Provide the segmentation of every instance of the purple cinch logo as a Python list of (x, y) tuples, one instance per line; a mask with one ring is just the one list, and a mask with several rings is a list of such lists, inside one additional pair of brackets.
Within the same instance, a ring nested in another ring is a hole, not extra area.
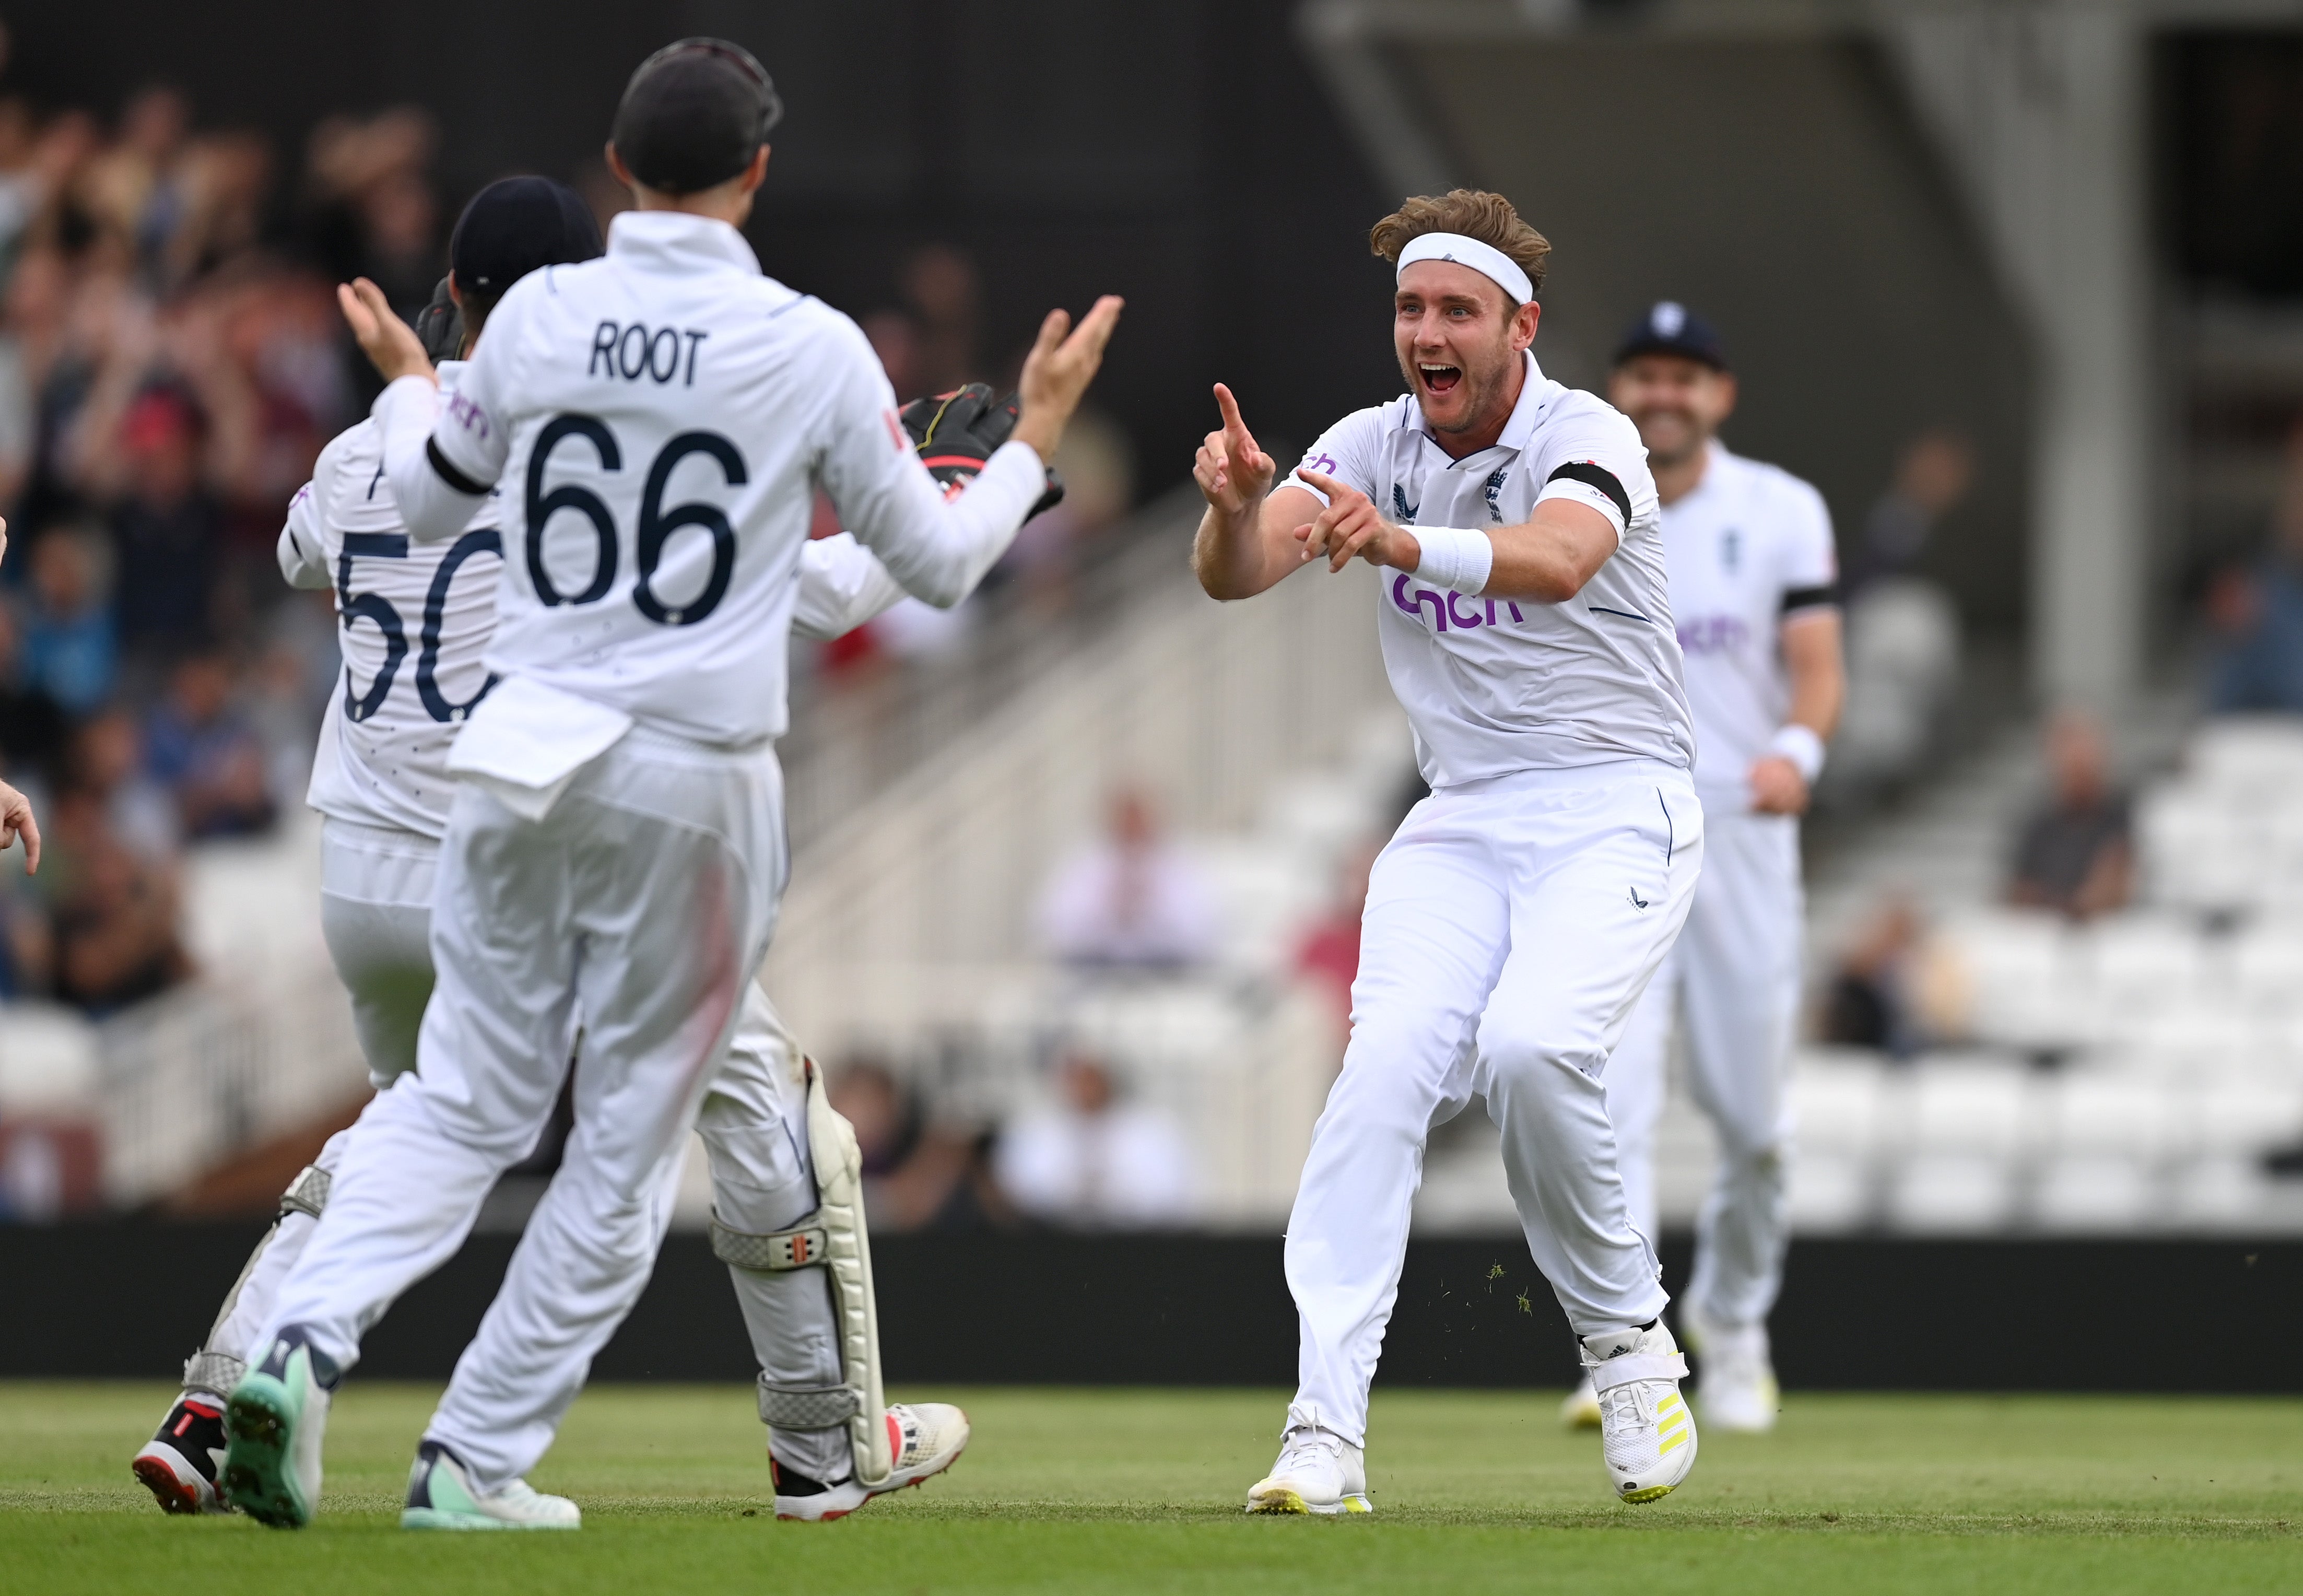
[(483, 438), (487, 437), (492, 430), (485, 415), (474, 401), (460, 393), (451, 397), (449, 407), (450, 415), (468, 431), (477, 428)]
[(1323, 452), (1313, 455), (1307, 455), (1299, 469), (1318, 472), (1333, 477), (1339, 469), (1339, 464)]
[(1691, 619), (1677, 628), (1677, 637), (1683, 651), (1688, 654), (1705, 654), (1739, 652), (1747, 645), (1750, 629), (1741, 618), (1725, 613)]
[[(1418, 588), (1411, 597), (1407, 591), (1408, 573), (1402, 572), (1396, 579), (1392, 590), (1393, 603), (1402, 612), (1421, 618), (1423, 604), (1430, 604), (1435, 631), (1445, 634), (1452, 623), (1457, 630), (1469, 630), (1483, 625), (1497, 625), (1497, 599), (1472, 600), (1472, 604), (1484, 606), (1484, 614), (1478, 608), (1466, 614), (1458, 605), (1464, 595), (1450, 591), (1444, 594), (1433, 588)], [(1505, 599), (1504, 604), (1514, 621), (1525, 620), (1517, 604)]]

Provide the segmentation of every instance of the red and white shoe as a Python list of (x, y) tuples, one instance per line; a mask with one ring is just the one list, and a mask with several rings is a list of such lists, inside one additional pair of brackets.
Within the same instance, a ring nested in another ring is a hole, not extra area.
[(173, 1515), (214, 1515), (232, 1511), (217, 1492), (216, 1477), (226, 1447), (222, 1402), (206, 1394), (187, 1393), (176, 1403), (152, 1440), (134, 1457), (131, 1465), (135, 1477), (150, 1490), (164, 1510)]
[(770, 1459), (775, 1488), (775, 1515), (780, 1519), (818, 1522), (839, 1519), (856, 1510), (874, 1497), (912, 1486), (945, 1471), (955, 1462), (971, 1438), (966, 1413), (955, 1406), (935, 1403), (890, 1404), (886, 1410), (894, 1468), (887, 1480), (868, 1488), (851, 1477), (831, 1484), (807, 1479)]

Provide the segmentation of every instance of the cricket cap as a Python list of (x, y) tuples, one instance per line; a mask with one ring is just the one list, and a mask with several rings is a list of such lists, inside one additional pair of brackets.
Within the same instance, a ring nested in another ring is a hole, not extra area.
[(1730, 369), (1722, 342), (1713, 326), (1678, 301), (1666, 300), (1654, 303), (1625, 334), (1614, 356), (1613, 364), (1619, 367), (1640, 355), (1666, 354), (1692, 359), (1723, 372)]

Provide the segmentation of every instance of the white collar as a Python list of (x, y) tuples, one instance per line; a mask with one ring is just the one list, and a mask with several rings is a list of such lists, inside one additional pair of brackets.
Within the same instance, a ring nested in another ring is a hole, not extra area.
[[(1517, 452), (1525, 449), (1556, 385), (1545, 376), (1531, 350), (1523, 351), (1523, 387), (1495, 446)], [(1413, 393), (1404, 396), (1406, 429), (1430, 435), (1430, 429), (1419, 401)]]
[(627, 211), (615, 215), (609, 227), (608, 256), (655, 270), (695, 270), (700, 264), (729, 266), (756, 276), (763, 271), (755, 255), (738, 230), (721, 220), (671, 211)]

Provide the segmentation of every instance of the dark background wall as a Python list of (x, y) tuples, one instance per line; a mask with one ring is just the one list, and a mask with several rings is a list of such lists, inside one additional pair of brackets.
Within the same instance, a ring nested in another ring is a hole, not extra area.
[(136, 86), (166, 80), (189, 92), (202, 126), (266, 129), (292, 173), (310, 128), (324, 115), (414, 102), (432, 110), (445, 133), (440, 168), (451, 206), (496, 175), (532, 170), (573, 181), (596, 163), (622, 82), (648, 51), (685, 34), (718, 32), (754, 49), (775, 79), (788, 107), (751, 236), (767, 271), (857, 316), (895, 301), (897, 267), (907, 249), (941, 240), (972, 252), (987, 281), (987, 352), (1020, 351), (1050, 304), (1082, 308), (1100, 291), (1127, 295), (1128, 315), (1099, 384), (1099, 398), (1134, 434), (1147, 489), (1183, 480), (1200, 435), (1215, 422), (1209, 383), (1231, 381), (1271, 442), (1303, 442), (1340, 414), (1398, 391), (1388, 343), (1388, 274), (1366, 254), (1364, 230), (1396, 201), (1379, 195), (1294, 46), (1287, 0), (1177, 0), (1154, 6), (1082, 5), (1058, 0), (842, 0), (839, 5), (691, 0), (649, 6), (496, 0), (479, 5), (409, 0), (381, 8), (308, 0), (224, 0), (168, 8), (141, 0), (7, 5), (14, 48), (0, 89), (110, 114)]
[[(1790, 1389), (2303, 1391), (2303, 1365), (2281, 1355), (2303, 1321), (2303, 1246), (2290, 1241), (1893, 1241), (1852, 1238), (1795, 1242), (1785, 1295), (1771, 1322), (1778, 1369)], [(1286, 1386), (1294, 1380), (1296, 1324), (1276, 1238), (945, 1233), (883, 1237), (873, 1243), (886, 1366), (897, 1382)], [(76, 1376), (170, 1380), (195, 1346), (261, 1226), (114, 1223), (0, 1230), (0, 1378)], [(1413, 1243), (1379, 1378), (1386, 1385), (1564, 1388), (1575, 1375), (1573, 1343), (1556, 1305), (1516, 1237)], [(595, 1366), (595, 1378), (747, 1381), (755, 1373), (726, 1272), (701, 1234), (674, 1235), (645, 1296)], [(402, 1299), (368, 1338), (363, 1369), (370, 1377), (443, 1379), (476, 1327), (507, 1264), (514, 1237), (484, 1235)], [(1664, 1245), (1666, 1285), (1677, 1288), (1690, 1260), (1683, 1237)], [(2220, 1347), (2271, 1348), (2267, 1355), (2216, 1355)]]

